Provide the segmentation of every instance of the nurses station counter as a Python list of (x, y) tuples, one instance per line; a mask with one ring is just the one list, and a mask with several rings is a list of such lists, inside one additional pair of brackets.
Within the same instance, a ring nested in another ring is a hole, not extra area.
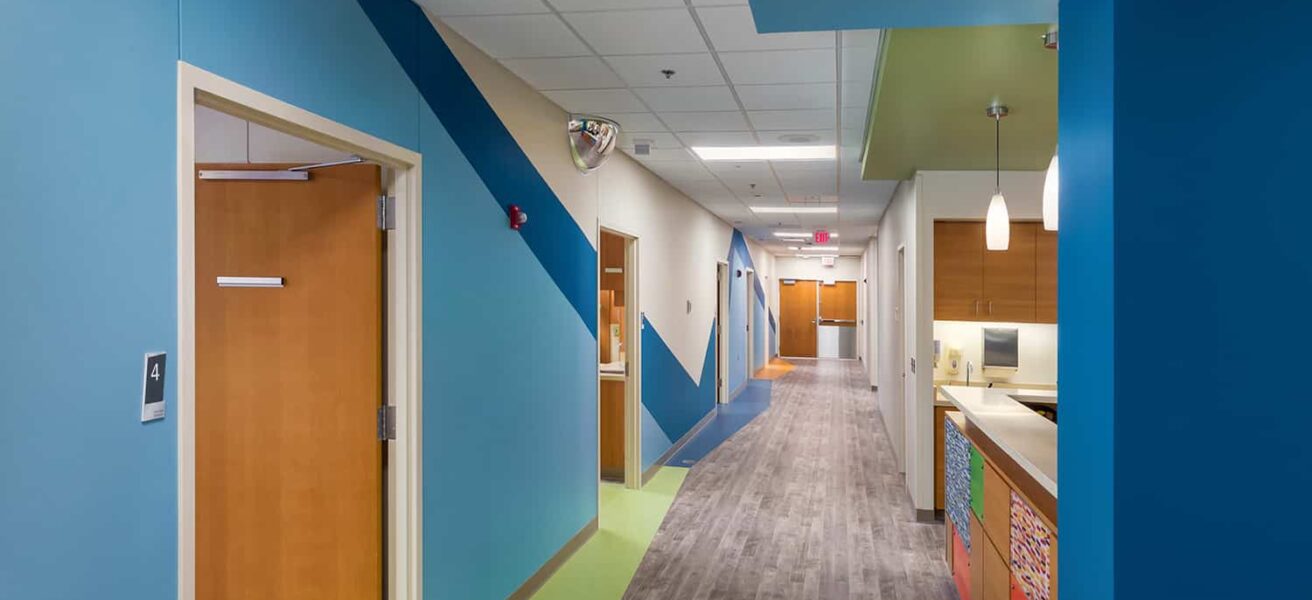
[(945, 468), (946, 557), (960, 596), (972, 600), (1055, 600), (1057, 596), (1057, 425), (1024, 405), (1050, 400), (1055, 405), (1056, 392), (1043, 390), (1009, 390), (945, 385), (938, 390), (958, 410), (947, 412), (939, 426), (944, 428)]

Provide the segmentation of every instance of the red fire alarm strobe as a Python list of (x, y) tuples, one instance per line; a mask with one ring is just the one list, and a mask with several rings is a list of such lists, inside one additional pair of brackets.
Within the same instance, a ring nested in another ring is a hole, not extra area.
[(522, 211), (518, 205), (513, 204), (508, 207), (508, 213), (510, 228), (517, 231), (521, 229), (522, 225), (526, 222), (528, 218), (526, 213)]
[(814, 242), (818, 244), (824, 244), (830, 242), (830, 233), (826, 230), (816, 230), (813, 235)]

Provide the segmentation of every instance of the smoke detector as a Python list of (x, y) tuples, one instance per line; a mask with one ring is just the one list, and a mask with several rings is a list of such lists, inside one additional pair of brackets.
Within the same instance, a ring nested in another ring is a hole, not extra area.
[(811, 134), (795, 134), (785, 134), (778, 137), (780, 141), (790, 144), (803, 144), (814, 143), (820, 139), (819, 135)]

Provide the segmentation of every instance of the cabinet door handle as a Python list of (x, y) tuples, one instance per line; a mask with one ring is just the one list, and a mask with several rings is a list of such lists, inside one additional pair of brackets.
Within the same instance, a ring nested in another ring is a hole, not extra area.
[(974, 314), (978, 316), (979, 314), (979, 309), (980, 301), (981, 300), (977, 299), (973, 301), (973, 310)]
[(993, 302), (991, 299), (988, 303), (988, 311), (989, 315), (993, 315)]

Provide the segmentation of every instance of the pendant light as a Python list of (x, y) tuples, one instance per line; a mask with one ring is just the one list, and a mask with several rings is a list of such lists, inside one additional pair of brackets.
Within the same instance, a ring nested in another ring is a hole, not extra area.
[(1010, 228), (1009, 215), (1005, 200), (1000, 187), (1000, 122), (1009, 112), (1008, 107), (994, 103), (986, 110), (986, 114), (995, 120), (995, 190), (989, 205), (986, 216), (986, 249), (992, 251), (1006, 251), (1009, 247)]
[(1058, 231), (1059, 197), (1059, 167), (1058, 154), (1054, 153), (1046, 174), (1043, 197), (1043, 217), (1044, 229), (1050, 231)]

